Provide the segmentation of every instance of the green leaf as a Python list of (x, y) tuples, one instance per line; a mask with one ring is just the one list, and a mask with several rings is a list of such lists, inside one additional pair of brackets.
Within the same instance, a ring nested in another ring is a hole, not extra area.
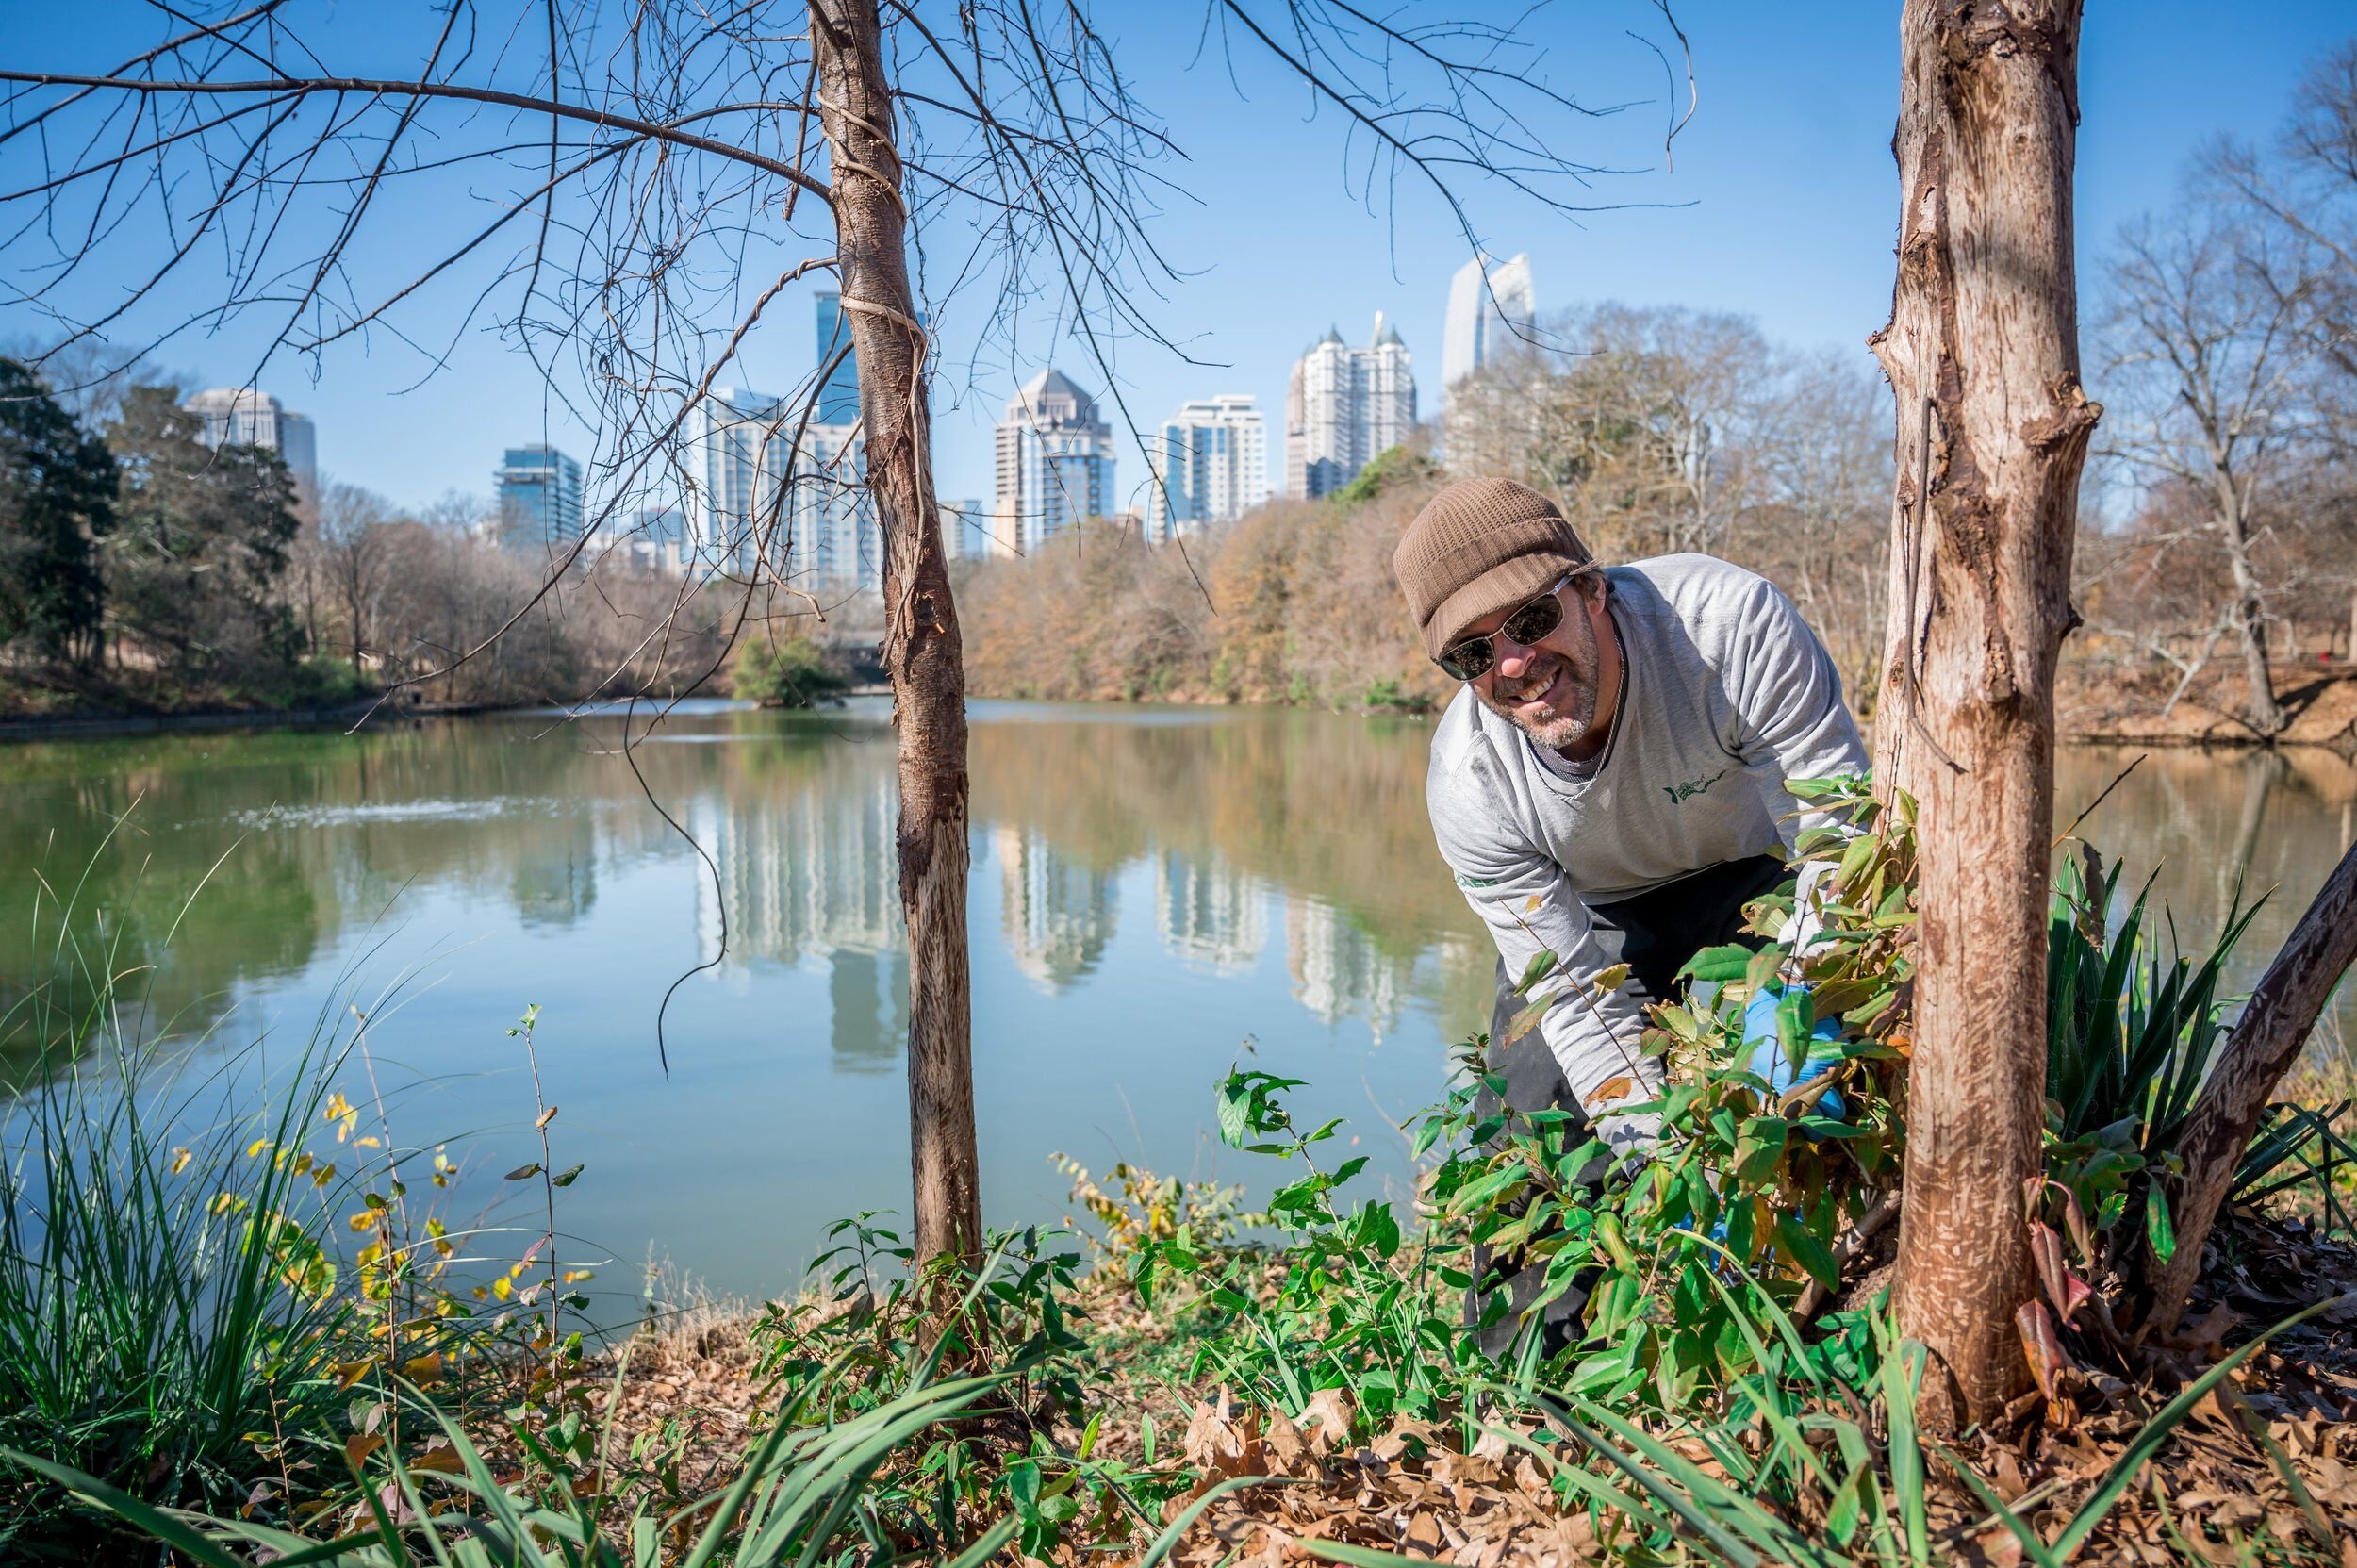
[(2176, 1251), (2176, 1240), (2167, 1200), (2156, 1182), (2147, 1194), (2145, 1214), (2147, 1238), (2154, 1257), (2165, 1265), (2172, 1259)]
[(1779, 1244), (1827, 1291), (1838, 1291), (1840, 1283), (1838, 1266), (1830, 1249), (1794, 1215), (1778, 1215), (1775, 1227)]
[(1695, 953), (1678, 971), (1679, 976), (1700, 981), (1723, 982), (1742, 979), (1754, 956), (1754, 950), (1738, 943), (1703, 949)]
[(552, 1179), (553, 1186), (560, 1188), (569, 1187), (585, 1169), (585, 1164), (578, 1164)]
[(503, 1180), (526, 1180), (540, 1173), (543, 1167), (539, 1163), (535, 1162), (508, 1172)]

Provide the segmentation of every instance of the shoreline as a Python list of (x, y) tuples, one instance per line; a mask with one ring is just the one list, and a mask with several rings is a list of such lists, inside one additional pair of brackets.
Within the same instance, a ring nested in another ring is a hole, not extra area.
[[(0, 742), (90, 738), (190, 731), (349, 726), (387, 719), (455, 718), (548, 707), (548, 702), (404, 703), (379, 697), (345, 703), (287, 708), (213, 708), (178, 712), (91, 712), (0, 717)], [(2287, 731), (2269, 741), (2258, 737), (2233, 718), (2186, 704), (2176, 723), (2147, 728), (2131, 721), (2098, 728), (2057, 724), (2057, 744), (2235, 751), (2296, 748), (2328, 751), (2347, 758), (2357, 757), (2357, 721), (2316, 723), (2303, 712)], [(967, 701), (1017, 701), (1082, 707), (1103, 703), (1128, 707), (1236, 707), (1320, 708), (1316, 703), (1243, 703), (1178, 695), (1152, 701), (1116, 697), (1089, 700), (1015, 698), (968, 691)], [(1398, 719), (1434, 721), (1439, 713), (1372, 707), (1331, 711)], [(846, 695), (889, 697), (889, 687), (860, 687)], [(1871, 733), (1871, 719), (1860, 719), (1860, 728)]]
[(79, 738), (188, 731), (320, 727), (373, 719), (382, 708), (385, 717), (404, 718), (456, 717), (537, 705), (492, 703), (404, 704), (377, 698), (343, 703), (288, 708), (213, 708), (171, 712), (80, 712), (0, 718), (0, 742)]

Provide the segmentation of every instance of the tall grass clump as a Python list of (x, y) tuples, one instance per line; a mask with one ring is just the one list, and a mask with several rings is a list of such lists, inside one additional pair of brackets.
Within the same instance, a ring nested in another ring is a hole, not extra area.
[[(245, 1507), (261, 1485), (284, 1494), (344, 1402), (333, 1368), (362, 1337), (352, 1301), (321, 1241), (346, 1194), (334, 1164), (292, 1154), (330, 1104), (329, 1080), (349, 1045), (327, 1015), (271, 1088), (262, 1088), (260, 1048), (223, 1052), (209, 1039), (178, 1044), (144, 1015), (135, 977), (115, 968), (116, 950), (78, 949), (68, 909), (38, 961), (53, 979), (26, 987), (0, 1019), (0, 1038), (30, 1070), (0, 1109), (0, 1446), (41, 1455), (160, 1506)], [(0, 1461), (0, 1558), (86, 1561), (104, 1555), (97, 1539), (115, 1528), (31, 1469)]]

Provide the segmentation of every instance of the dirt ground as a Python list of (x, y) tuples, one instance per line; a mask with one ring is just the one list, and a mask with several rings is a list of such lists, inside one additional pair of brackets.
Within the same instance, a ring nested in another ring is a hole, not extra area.
[[(2141, 1348), (2134, 1366), (2085, 1369), (2052, 1407), (2032, 1396), (2012, 1430), (1981, 1437), (1955, 1456), (2051, 1540), (2159, 1408), (2227, 1350), (2309, 1303), (2345, 1296), (2338, 1308), (2272, 1341), (2200, 1405), (2141, 1473), (2078, 1560), (2085, 1562), (2316, 1561), (2357, 1568), (2357, 1249), (2322, 1241), (2302, 1223), (2241, 1215), (2176, 1340)], [(1563, 1503), (1532, 1443), (1549, 1445), (1536, 1422), (1518, 1424), (1525, 1444), (1492, 1434), (1464, 1451), (1456, 1424), (1399, 1423), (1370, 1443), (1351, 1441), (1348, 1394), (1330, 1389), (1297, 1412), (1248, 1408), (1221, 1387), (1186, 1389), (1126, 1373), (1118, 1361), (1090, 1399), (1104, 1422), (1098, 1455), (1137, 1456), (1142, 1416), (1182, 1440), (1184, 1459), (1201, 1479), (1162, 1511), (1166, 1520), (1228, 1477), (1274, 1477), (1216, 1498), (1182, 1537), (1172, 1560), (1194, 1567), (1311, 1563), (1303, 1543), (1321, 1538), (1476, 1568), (1559, 1568), (1617, 1560), (1615, 1521)], [(723, 1485), (771, 1398), (754, 1377), (753, 1316), (741, 1306), (705, 1304), (612, 1351), (595, 1371), (602, 1385), (623, 1371), (616, 1411), (615, 1458), (624, 1463), (633, 1444), (677, 1453), (679, 1489), (693, 1495)], [(1936, 1461), (1931, 1523), (1937, 1543), (1962, 1562), (2020, 1562), (2021, 1543)], [(1088, 1329), (1121, 1345), (1150, 1345), (1167, 1327), (1108, 1277), (1085, 1291)], [(1687, 1454), (1708, 1474), (1722, 1475), (1698, 1443)], [(1790, 1521), (1814, 1536), (1822, 1519)]]

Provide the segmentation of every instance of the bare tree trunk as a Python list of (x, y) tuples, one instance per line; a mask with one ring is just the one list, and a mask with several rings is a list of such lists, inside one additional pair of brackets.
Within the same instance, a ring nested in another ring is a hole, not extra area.
[(2224, 1046), (2178, 1143), (2186, 1172), (2167, 1187), (2177, 1242), (2175, 1253), (2153, 1279), (2154, 1301), (2148, 1321), (2162, 1331), (2175, 1327), (2199, 1271), (2204, 1246), (2236, 1168), (2278, 1084), (2297, 1060), (2336, 982), (2357, 958), (2357, 848), (2350, 848), (2318, 893), (2252, 994)]
[(2235, 595), (2233, 619), (2243, 657), (2247, 693), (2246, 703), (2248, 721), (2260, 736), (2270, 739), (2285, 728), (2286, 718), (2273, 693), (2261, 586), (2250, 557), (2248, 519), (2232, 474), (2218, 474), (2214, 481), (2217, 491), (2216, 517), (2218, 535), (2228, 559)]
[(811, 0), (811, 32), (822, 126), (829, 147), (843, 308), (849, 315), (858, 370), (870, 492), (876, 504), (883, 547), (882, 593), (888, 623), (882, 657), (894, 688), (899, 795), (898, 839), (901, 901), (910, 942), (908, 1049), (915, 1252), (919, 1263), (946, 1256), (979, 1263), (981, 1230), (971, 1056), (966, 903), (969, 860), (967, 745), (962, 642), (942, 545), (931, 459), (925, 331), (920, 327), (905, 258), (906, 210), (877, 0)]
[(2028, 1378), (2012, 1315), (2031, 1293), (2022, 1184), (2038, 1171), (2045, 1060), (2045, 954), (2052, 814), (2054, 659), (2074, 617), (2068, 599), (2079, 476), (2098, 408), (2080, 387), (2072, 209), (2080, 0), (2022, 0), (2004, 8), (1954, 0), (1905, 0), (1902, 17), (1903, 85), (1896, 150), (1904, 201), (1892, 322), (1872, 341), (1893, 386), (1899, 419), (1891, 603), (1876, 744), (1880, 787), (1907, 789), (1920, 802), (1921, 921), (1897, 1291), (1901, 1329), (1932, 1352), (1928, 1418), (1948, 1427), (1996, 1416)]

